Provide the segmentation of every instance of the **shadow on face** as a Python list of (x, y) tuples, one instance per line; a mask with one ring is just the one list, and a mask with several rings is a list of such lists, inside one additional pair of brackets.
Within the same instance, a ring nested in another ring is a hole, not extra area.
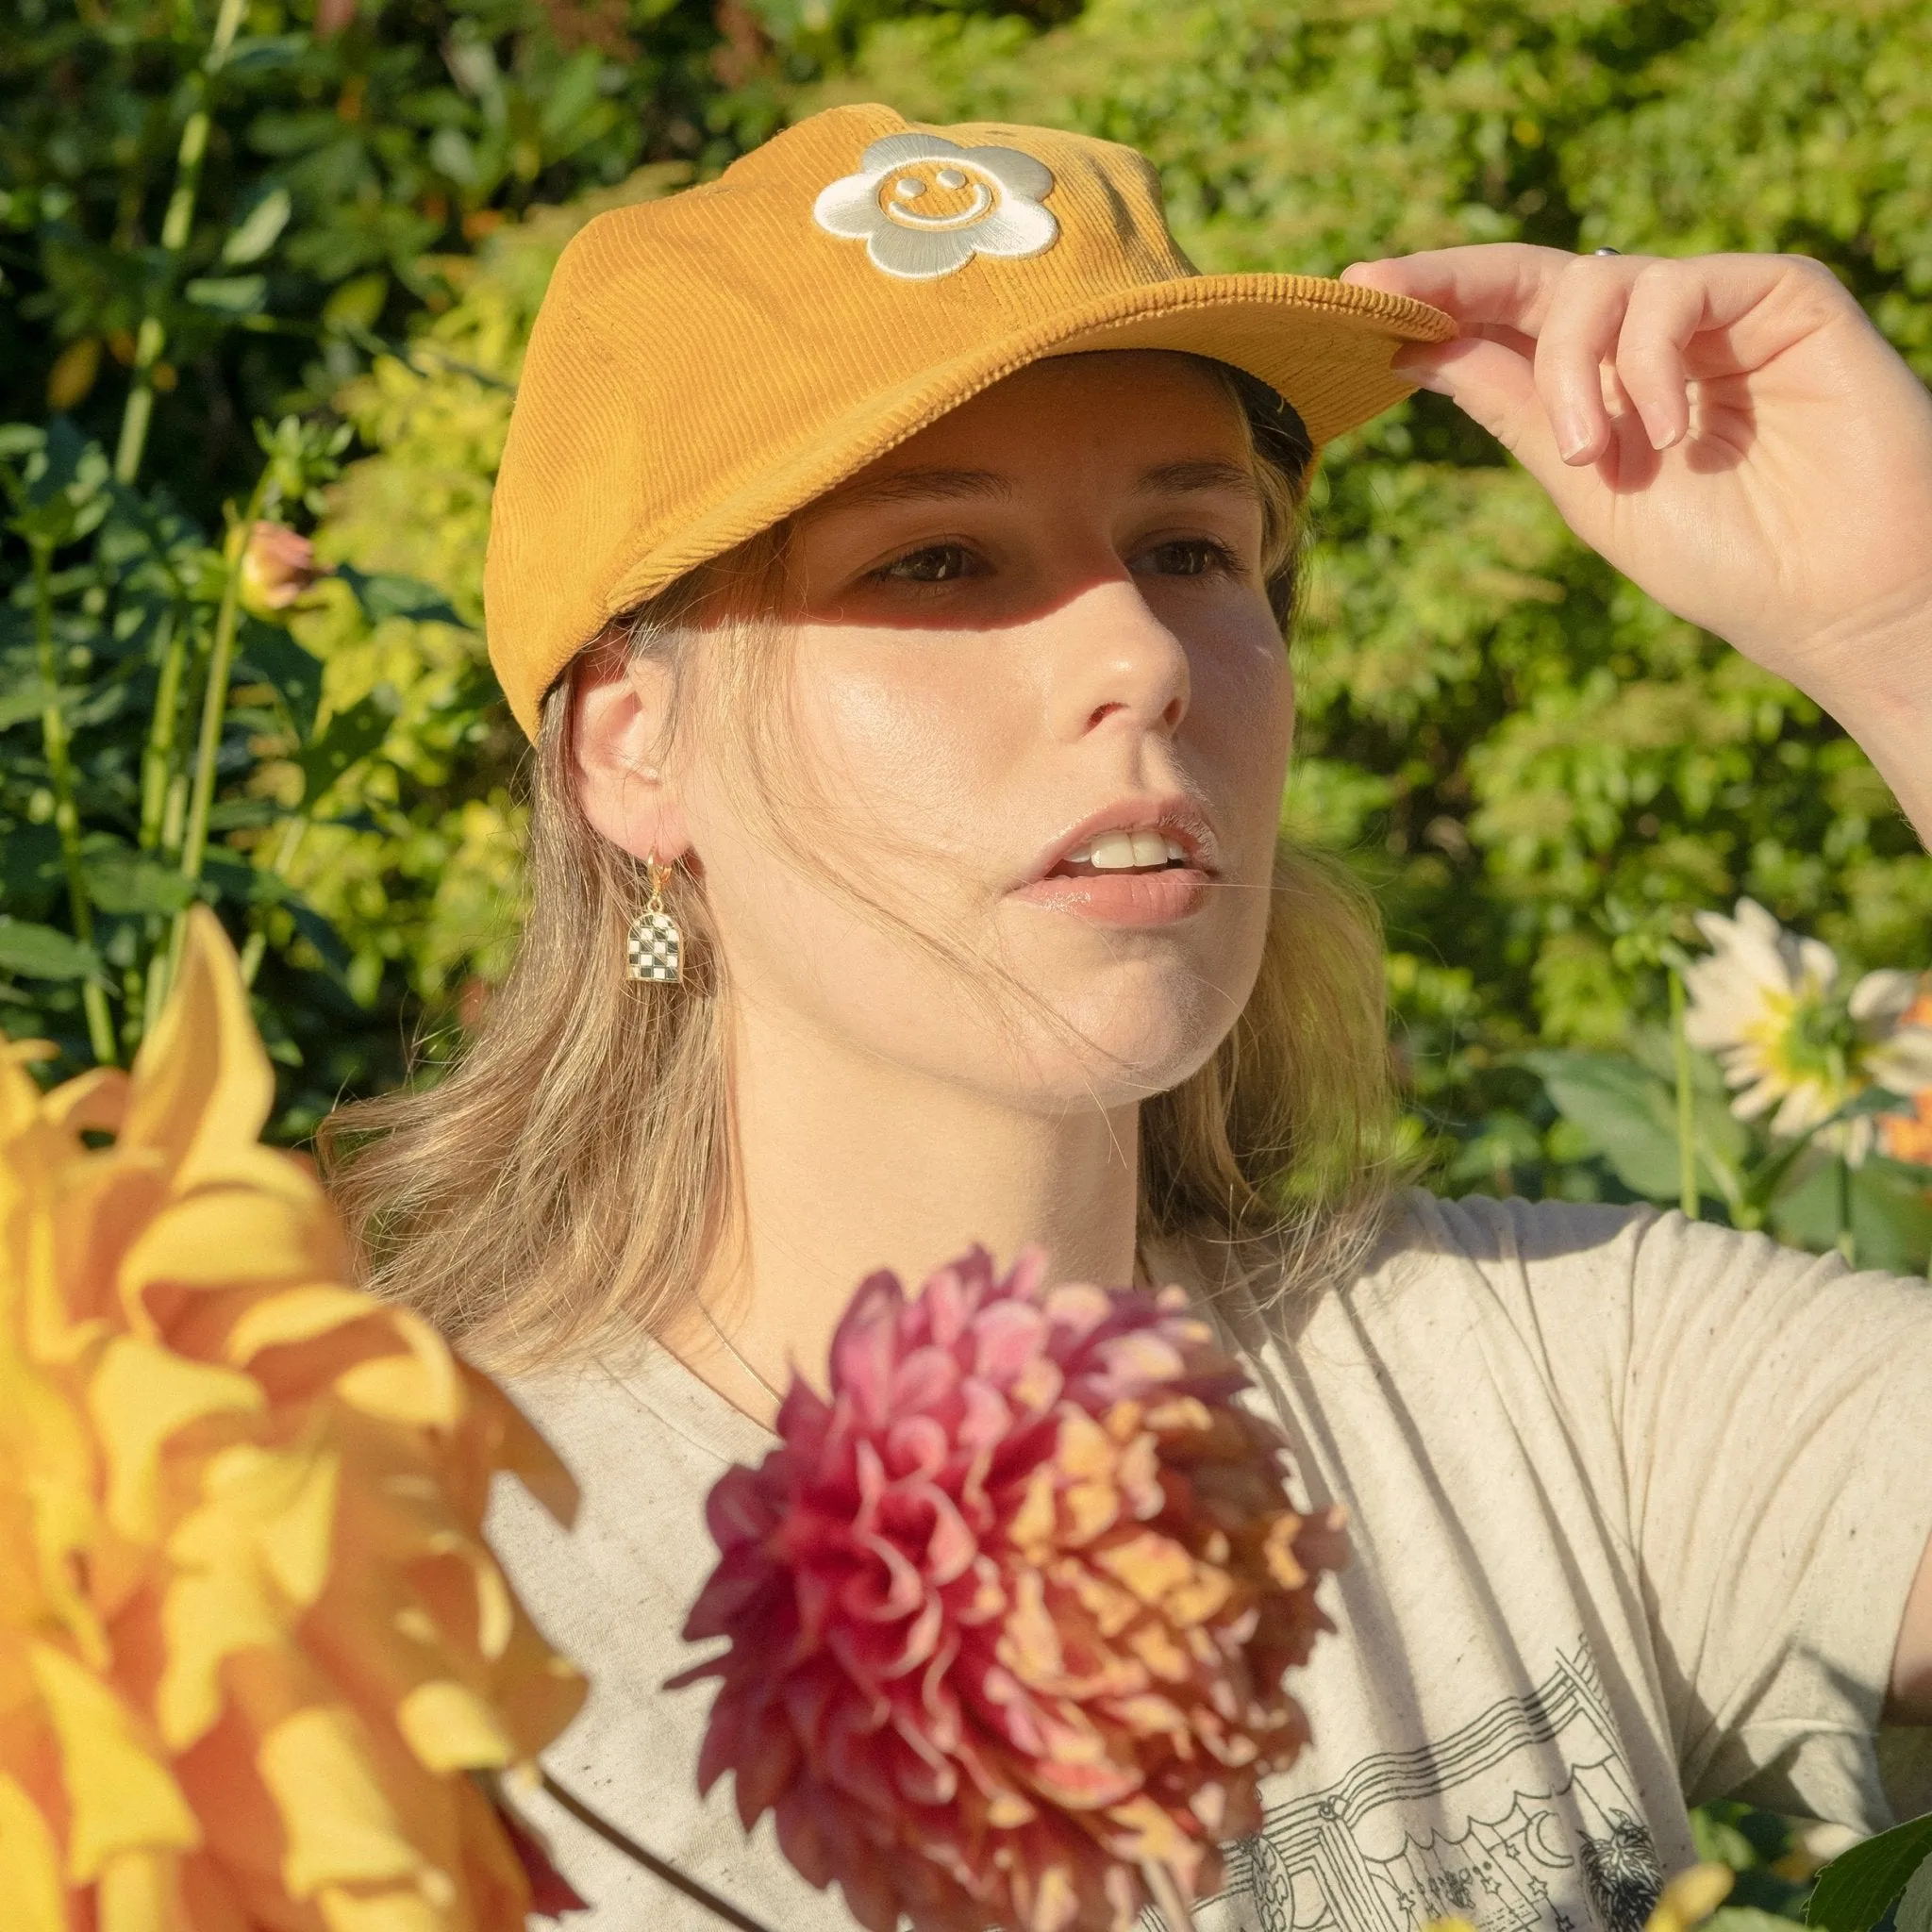
[(773, 813), (746, 813), (741, 788), (698, 737), (666, 766), (651, 824), (610, 810), (596, 709), (583, 714), (582, 791), (593, 824), (632, 850), (688, 851), (701, 873), (728, 986), (747, 1024), (1032, 1108), (1122, 1104), (1179, 1083), (1211, 1054), (1245, 1001), (1261, 954), (1278, 803), (1293, 720), (1287, 656), (1263, 582), (1264, 508), (1245, 417), (1213, 373), (1184, 356), (1134, 351), (1065, 357), (1032, 365), (969, 401), (798, 514), (786, 534), (787, 772), (765, 772)]

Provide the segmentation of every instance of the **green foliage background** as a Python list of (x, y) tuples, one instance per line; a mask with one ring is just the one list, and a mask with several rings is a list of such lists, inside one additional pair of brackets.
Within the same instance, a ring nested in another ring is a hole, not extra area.
[[(1314, 501), (1319, 541), (1300, 639), (1302, 739), (1285, 809), (1304, 836), (1352, 855), (1375, 882), (1389, 921), (1391, 982), (1446, 1183), (1595, 1191), (1601, 1180), (1509, 1058), (1528, 1043), (1615, 1047), (1664, 1012), (1661, 974), (1617, 958), (1618, 930), (1687, 927), (1685, 908), (1727, 908), (1743, 891), (1865, 966), (1925, 962), (1932, 870), (1861, 755), (1799, 694), (1655, 607), (1571, 538), (1534, 484), (1441, 399), (1422, 396), (1330, 453)], [(1077, 20), (1041, 35), (1017, 21), (936, 13), (882, 24), (813, 100), (875, 95), (933, 119), (978, 113), (1070, 125), (1141, 146), (1159, 164), (1178, 234), (1203, 269), (1338, 272), (1355, 258), (1457, 242), (1516, 239), (1574, 248), (1798, 250), (1829, 260), (1925, 376), (1932, 367), (1932, 8), (1918, 5), (1349, 4), (1291, 8), (1264, 0), (1092, 0)]]
[[(0, 1029), (56, 1041), (55, 1073), (92, 1058), (84, 987), (125, 1054), (140, 1037), (144, 974), (186, 896), (210, 897), (254, 949), (260, 1013), (284, 1080), (279, 1132), (300, 1139), (335, 1099), (433, 1069), (507, 964), (518, 920), (521, 742), (490, 682), (477, 624), (489, 494), (529, 324), (563, 241), (595, 208), (702, 179), (787, 120), (836, 100), (883, 98), (915, 118), (1046, 121), (1136, 143), (1158, 164), (1178, 235), (1203, 269), (1337, 272), (1354, 258), (1510, 237), (1570, 247), (1797, 249), (1830, 262), (1923, 376), (1932, 377), (1932, 0), (229, 0), (233, 44), (209, 71), (216, 0), (15, 0), (0, 50), (0, 414), (6, 457), (32, 498), (0, 540)], [(1418, 1139), (1441, 1185), (1628, 1197), (1602, 1140), (1558, 1113), (1526, 1050), (1614, 1049), (1656, 1061), (1666, 1003), (1657, 942), (1692, 939), (1688, 914), (1749, 893), (1861, 968), (1932, 959), (1932, 868), (1862, 757), (1806, 699), (1656, 608), (1571, 539), (1533, 485), (1445, 404), (1422, 396), (1329, 452), (1313, 501), (1316, 539), (1297, 650), (1304, 723), (1285, 821), (1359, 868), (1379, 893)], [(148, 775), (169, 638), (188, 635), (183, 733), (221, 622), (225, 525), (263, 463), (253, 423), (289, 415), (310, 424), (279, 509), (341, 564), (283, 629), (243, 619), (220, 722), (208, 862), (190, 877)], [(1806, 1862), (1774, 1821), (1719, 1807), (1701, 1819), (1708, 1849), (1750, 1870), (1741, 1908), (1790, 1911)], [(1924, 1177), (1891, 1180), (1907, 1209), (1873, 1257), (1924, 1260)], [(71, 738), (76, 824), (62, 845), (48, 718)], [(154, 400), (142, 462), (125, 464), (128, 397)], [(70, 903), (74, 867), (91, 887), (97, 926), (80, 944)], [(23, 533), (59, 526), (40, 582)], [(183, 170), (183, 138), (201, 112), (206, 152)]]
[[(292, 625), (322, 667), (322, 725), (375, 698), (387, 727), (318, 800), (280, 891), (244, 915), (262, 928), (289, 1081), (287, 1132), (303, 1132), (334, 1094), (399, 1079), (411, 1030), (444, 1036), (504, 966), (515, 922), (518, 744), (482, 666), (477, 583), (491, 480), (529, 320), (562, 240), (596, 206), (677, 190), (780, 125), (831, 100), (883, 97), (916, 117), (1046, 120), (1136, 143), (1160, 166), (1176, 230), (1202, 268), (1335, 271), (1359, 257), (1462, 241), (1520, 238), (1569, 246), (1796, 248), (1829, 260), (1923, 374), (1932, 365), (1932, 6), (1911, 0), (1797, 8), (1767, 1), (1093, 0), (1018, 7), (883, 0), (245, 0), (227, 64), (204, 76), (212, 0), (24, 0), (0, 58), (4, 416), (62, 414), (111, 455), (143, 316), (165, 332), (142, 490), (206, 545), (259, 461), (248, 423), (290, 411), (342, 417), (356, 436), (315, 531), (324, 555), (438, 585), (465, 625), (374, 615), (335, 583)], [(1619, 934), (1690, 936), (1687, 911), (1750, 894), (1863, 966), (1925, 963), (1932, 869), (1860, 755), (1807, 700), (1650, 604), (1570, 538), (1533, 485), (1441, 400), (1422, 396), (1330, 453), (1313, 503), (1318, 534), (1298, 650), (1304, 722), (1286, 820), (1373, 878), (1389, 917), (1391, 982), (1427, 1142), (1444, 1184), (1616, 1193), (1619, 1185), (1517, 1058), (1527, 1046), (1625, 1047), (1663, 1015), (1662, 974)], [(140, 627), (97, 547), (62, 557), (67, 676), (96, 693), (75, 722), (83, 819), (108, 839), (128, 808), (108, 781), (141, 706)], [(2, 917), (61, 924), (25, 664), (27, 575), (18, 545), (7, 553), (15, 702), (0, 699)], [(273, 708), (238, 707), (225, 741), (223, 863), (264, 863), (260, 798), (295, 798)], [(17, 974), (0, 992), (27, 1021), (80, 1054), (75, 987)], [(192, 223), (166, 245), (181, 127), (201, 100), (211, 120)], [(98, 700), (104, 660), (127, 686), (118, 708)]]

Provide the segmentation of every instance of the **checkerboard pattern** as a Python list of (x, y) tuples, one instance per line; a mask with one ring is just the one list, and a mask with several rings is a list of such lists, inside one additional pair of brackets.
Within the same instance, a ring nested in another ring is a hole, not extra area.
[(634, 980), (657, 983), (678, 983), (681, 979), (681, 932), (668, 912), (646, 910), (639, 914), (630, 926), (627, 939), (628, 975)]

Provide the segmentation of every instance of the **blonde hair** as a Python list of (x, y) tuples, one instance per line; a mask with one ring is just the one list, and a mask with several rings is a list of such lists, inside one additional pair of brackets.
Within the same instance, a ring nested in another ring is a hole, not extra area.
[[(723, 978), (702, 888), (680, 868), (665, 885), (667, 905), (685, 935), (685, 983), (640, 987), (624, 976), (625, 936), (644, 893), (643, 867), (591, 828), (575, 793), (572, 735), (575, 670), (602, 651), (666, 658), (676, 675), (672, 731), (705, 733), (747, 809), (788, 856), (958, 974), (966, 991), (1042, 1005), (998, 967), (911, 922), (824, 858), (804, 826), (819, 802), (784, 756), (789, 662), (774, 611), (784, 565), (782, 527), (698, 571), (607, 628), (545, 696), (534, 758), (526, 923), (512, 968), (458, 1063), (438, 1084), (339, 1108), (318, 1135), (325, 1170), (358, 1238), (369, 1286), (419, 1310), (480, 1361), (511, 1372), (623, 1347), (669, 1324), (690, 1304), (732, 1224), (736, 1205)], [(1327, 1281), (1356, 1263), (1374, 1237), (1393, 1184), (1394, 1087), (1386, 1039), (1379, 926), (1368, 897), (1332, 860), (1278, 844), (1260, 972), (1243, 1010), (1208, 1062), (1183, 1084), (1141, 1102), (1139, 1241), (1211, 1252), (1201, 1273), (1277, 1298)], [(1208, 363), (1242, 409), (1265, 509), (1264, 569), (1271, 602), (1287, 635), (1299, 567), (1299, 507), (1308, 451), (1273, 392)], [(705, 648), (694, 676), (683, 648), (702, 619)]]

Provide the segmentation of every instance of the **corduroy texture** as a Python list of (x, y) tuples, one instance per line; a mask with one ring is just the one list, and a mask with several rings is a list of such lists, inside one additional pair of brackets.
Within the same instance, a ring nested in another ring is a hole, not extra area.
[[(485, 575), (491, 658), (521, 725), (534, 738), (543, 691), (608, 619), (800, 508), (998, 379), (1041, 358), (1102, 348), (1189, 351), (1241, 367), (1277, 390), (1299, 411), (1317, 447), (1399, 400), (1411, 389), (1389, 368), (1401, 341), (1446, 340), (1456, 325), (1430, 306), (1328, 279), (1283, 275), (1198, 275), (1167, 232), (1153, 168), (1133, 149), (1059, 130), (985, 124), (923, 128), (881, 106), (830, 108), (778, 135), (708, 184), (663, 201), (608, 212), (591, 222), (564, 250), (533, 330), (497, 483)], [(951, 242), (927, 242), (928, 260), (962, 259), (915, 279), (884, 268), (861, 231), (869, 220), (902, 242), (908, 210)], [(941, 138), (967, 153), (904, 151), (898, 166), (861, 160), (872, 143), (910, 131)], [(848, 189), (830, 227), (813, 212), (832, 184), (871, 172), (878, 181)], [(1018, 150), (1037, 165), (988, 156), (976, 165), (972, 149)], [(1052, 180), (1035, 199), (1023, 192), (1041, 163)]]

